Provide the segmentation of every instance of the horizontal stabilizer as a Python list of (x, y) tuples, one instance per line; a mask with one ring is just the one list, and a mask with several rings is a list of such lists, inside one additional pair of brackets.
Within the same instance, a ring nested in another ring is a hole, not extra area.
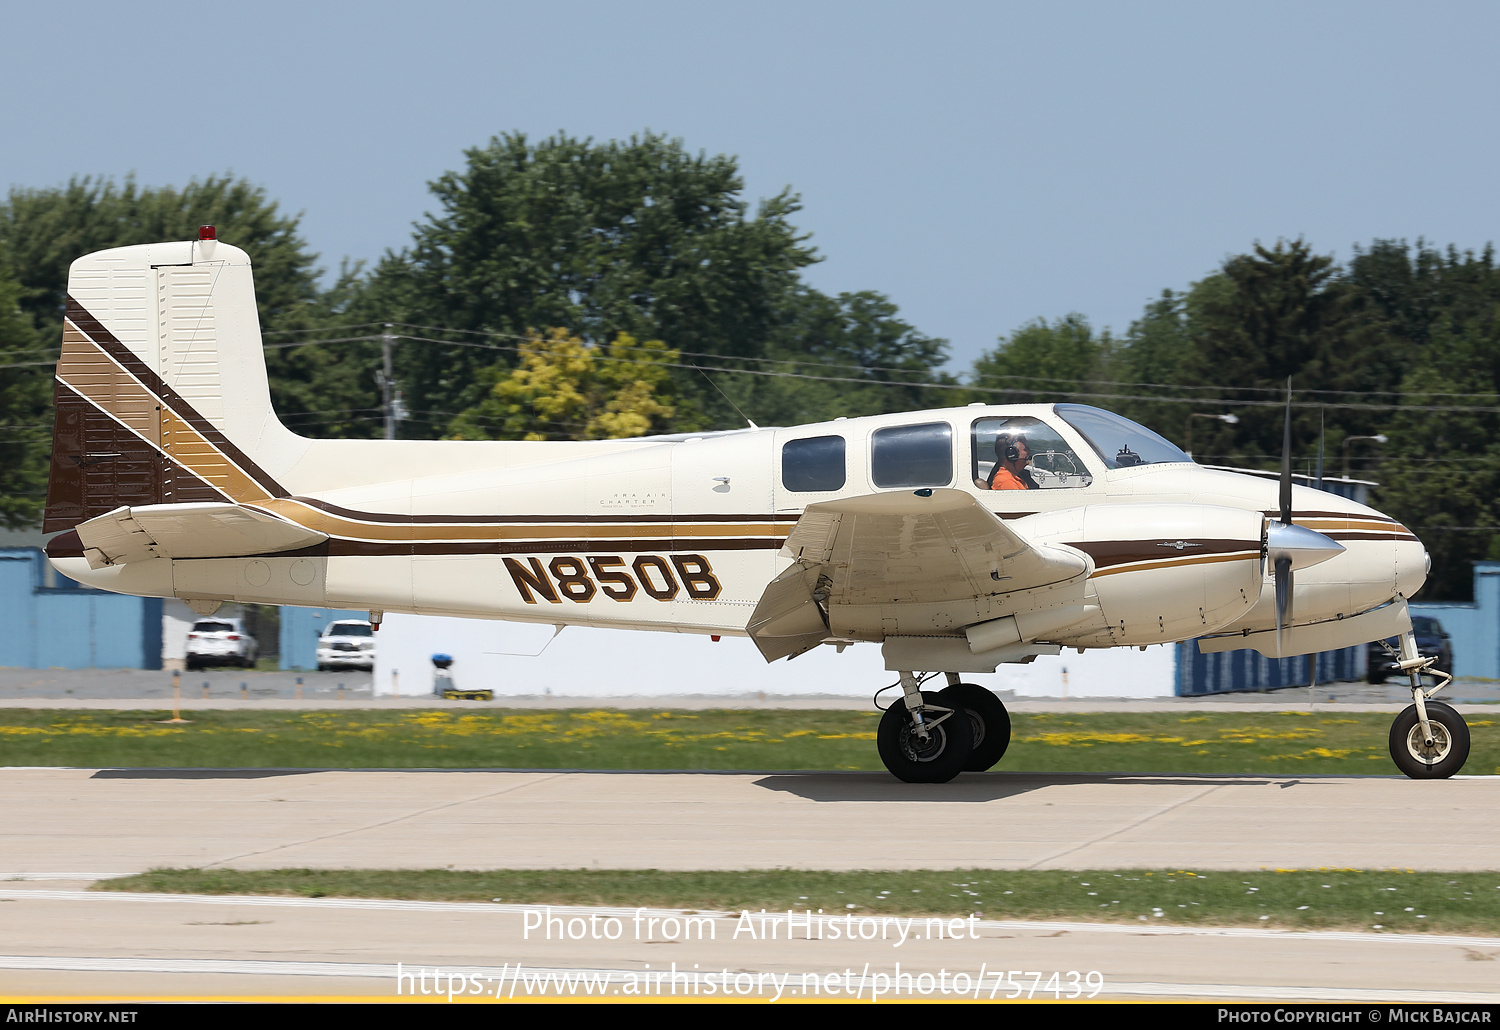
[(327, 535), (264, 512), (229, 503), (205, 502), (121, 507), (77, 525), (76, 529), (91, 568), (143, 561), (159, 557), (188, 559), (259, 555), (303, 548), (328, 540)]

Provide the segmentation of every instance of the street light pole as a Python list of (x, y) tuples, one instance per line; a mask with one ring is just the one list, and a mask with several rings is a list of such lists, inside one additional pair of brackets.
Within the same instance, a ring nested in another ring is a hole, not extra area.
[(1343, 468), (1343, 478), (1347, 481), (1350, 477), (1350, 458), (1349, 445), (1355, 440), (1369, 440), (1384, 444), (1388, 442), (1388, 437), (1382, 434), (1375, 435), (1357, 435), (1345, 437), (1342, 446)]
[(1221, 414), (1191, 413), (1188, 418), (1186, 431), (1187, 443), (1186, 451), (1189, 457), (1193, 457), (1192, 439), (1193, 433), (1193, 418), (1216, 420), (1232, 425), (1238, 423), (1239, 417), (1233, 414)]
[(381, 337), (382, 349), (382, 371), (381, 375), (382, 405), (384, 420), (384, 439), (391, 440), (396, 438), (395, 412), (393, 406), (392, 346), (394, 341), (391, 324), (386, 323)]

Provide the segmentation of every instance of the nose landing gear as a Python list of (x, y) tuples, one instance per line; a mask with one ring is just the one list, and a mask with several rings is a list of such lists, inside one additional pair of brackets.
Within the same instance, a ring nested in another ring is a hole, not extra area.
[[(1421, 779), (1450, 777), (1459, 771), (1467, 759), (1470, 747), (1469, 730), (1462, 716), (1451, 707), (1431, 699), (1452, 680), (1452, 675), (1432, 668), (1437, 658), (1424, 658), (1419, 654), (1413, 632), (1409, 630), (1400, 636), (1399, 666), (1410, 678), (1413, 704), (1401, 712), (1393, 723), (1389, 737), (1389, 751), (1397, 767), (1408, 777)], [(1421, 678), (1424, 671), (1438, 678), (1438, 683), (1429, 690), (1423, 687)]]

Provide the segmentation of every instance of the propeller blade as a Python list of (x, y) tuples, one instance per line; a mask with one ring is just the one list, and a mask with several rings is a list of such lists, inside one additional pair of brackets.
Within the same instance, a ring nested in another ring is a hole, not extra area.
[(1291, 387), (1291, 376), (1287, 381), (1287, 398), (1284, 425), (1284, 434), (1279, 497), (1280, 521), (1286, 525), (1290, 525), (1292, 521), (1291, 445), (1292, 394)]
[(1283, 640), (1283, 630), (1292, 621), (1292, 559), (1288, 557), (1278, 557), (1274, 563), (1277, 641), (1279, 654), (1284, 651)]

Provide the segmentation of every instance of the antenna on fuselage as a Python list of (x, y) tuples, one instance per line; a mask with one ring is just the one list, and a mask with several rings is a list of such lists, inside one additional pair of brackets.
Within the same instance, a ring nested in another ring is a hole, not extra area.
[(1320, 408), (1320, 431), (1318, 456), (1316, 470), (1316, 487), (1320, 490), (1324, 490), (1324, 453), (1325, 431), (1325, 409)]
[(730, 405), (748, 424), (750, 428), (758, 430), (760, 427), (744, 413), (724, 391), (713, 381), (701, 367), (693, 365), (694, 368), (699, 371), (715, 390), (719, 392)]

